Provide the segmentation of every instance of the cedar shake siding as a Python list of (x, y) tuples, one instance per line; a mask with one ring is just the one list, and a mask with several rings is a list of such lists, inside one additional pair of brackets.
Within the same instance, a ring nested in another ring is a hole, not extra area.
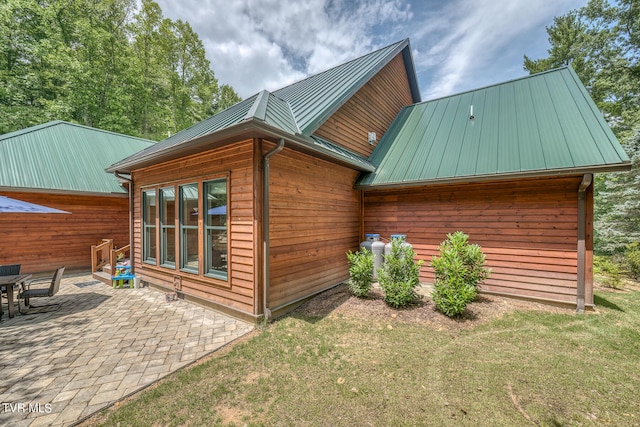
[[(480, 244), (487, 258), (487, 266), (493, 271), (481, 289), (487, 292), (497, 292), (517, 296), (571, 303), (576, 302), (578, 218), (578, 193), (581, 177), (565, 177), (485, 183), (434, 186), (364, 193), (364, 231), (370, 233), (378, 233), (387, 238), (392, 234), (407, 234), (407, 239), (414, 247), (419, 258), (427, 261), (421, 272), (421, 281), (433, 283), (433, 271), (428, 265), (432, 257), (436, 255), (439, 243), (446, 239), (446, 234), (461, 230), (470, 236), (470, 242)], [(587, 209), (587, 256), (591, 257), (592, 239), (592, 209)], [(590, 260), (587, 275), (587, 304), (592, 304)], [(592, 193), (588, 191), (587, 196), (591, 201), (587, 204), (592, 206)]]

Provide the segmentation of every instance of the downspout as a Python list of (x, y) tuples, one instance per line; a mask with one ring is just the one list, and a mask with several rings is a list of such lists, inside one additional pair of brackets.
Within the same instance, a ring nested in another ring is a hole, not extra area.
[(121, 175), (118, 171), (114, 171), (114, 175), (118, 178), (129, 183), (129, 187), (128, 191), (129, 195), (129, 237), (130, 257), (131, 273), (135, 273), (135, 269), (133, 259), (134, 249), (133, 240), (134, 242), (133, 235), (134, 231), (133, 222), (133, 195), (134, 191), (133, 186), (133, 180), (125, 177)]
[(263, 158), (263, 192), (263, 288), (264, 292), (263, 299), (265, 320), (269, 320), (272, 315), (269, 305), (270, 271), (270, 240), (269, 235), (270, 221), (269, 210), (270, 206), (269, 201), (269, 169), (270, 165), (269, 161), (272, 156), (283, 150), (286, 141), (281, 137), (277, 147), (265, 154)]
[(577, 303), (576, 312), (583, 313), (585, 309), (585, 296), (586, 264), (586, 217), (586, 191), (592, 182), (593, 174), (585, 174), (578, 190), (578, 227), (577, 266)]

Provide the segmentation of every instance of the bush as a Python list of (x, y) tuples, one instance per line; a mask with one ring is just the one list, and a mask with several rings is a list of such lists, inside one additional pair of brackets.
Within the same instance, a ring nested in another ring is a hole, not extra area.
[(441, 243), (439, 247), (440, 257), (433, 256), (431, 264), (435, 274), (434, 290), (431, 295), (437, 310), (450, 317), (456, 316), (462, 313), (468, 304), (476, 299), (480, 285), (490, 274), (490, 270), (484, 268), (485, 256), (478, 244), (469, 244), (467, 235), (460, 231), (447, 235), (447, 240)]
[(420, 269), (424, 262), (424, 260), (414, 261), (415, 253), (412, 247), (405, 245), (402, 239), (394, 238), (391, 243), (391, 252), (385, 256), (384, 263), (382, 267), (378, 270), (378, 280), (384, 293), (384, 301), (390, 306), (396, 308), (402, 308), (414, 303), (417, 298), (417, 294), (415, 289), (419, 284), (419, 275)]
[(603, 256), (594, 256), (593, 264), (594, 274), (601, 276), (600, 283), (606, 287), (618, 289), (622, 287), (622, 281), (620, 267), (611, 257)]
[(434, 290), (432, 294), (432, 298), (437, 310), (449, 317), (454, 317), (462, 314), (465, 310), (468, 303), (476, 299), (477, 295), (477, 291), (475, 287), (465, 285), (458, 288), (437, 281), (434, 286)]
[(627, 265), (628, 271), (630, 277), (636, 280), (640, 280), (640, 244), (636, 242), (627, 246), (627, 250), (625, 254), (625, 260)]
[(373, 276), (374, 258), (373, 253), (365, 248), (361, 248), (359, 252), (353, 253), (350, 250), (347, 254), (347, 257), (350, 264), (349, 269), (350, 278), (349, 281), (349, 287), (355, 296), (362, 298), (367, 296), (372, 286), (373, 280)]

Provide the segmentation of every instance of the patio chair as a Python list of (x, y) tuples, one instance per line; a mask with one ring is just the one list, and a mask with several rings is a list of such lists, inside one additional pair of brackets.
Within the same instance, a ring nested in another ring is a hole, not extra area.
[[(30, 298), (51, 297), (57, 293), (60, 287), (60, 284), (65, 267), (63, 266), (56, 270), (52, 278), (35, 279), (28, 282), (23, 285), (22, 289), (18, 295), (18, 309), (21, 314), (34, 314), (36, 313), (22, 312), (21, 307), (20, 300), (24, 300), (24, 307), (38, 309), (52, 307), (52, 309), (46, 311), (54, 311), (60, 308), (60, 304), (51, 304), (39, 306), (30, 306)], [(34, 284), (40, 284), (43, 283), (49, 283), (49, 286), (45, 288), (30, 288)], [(39, 313), (43, 311), (36, 311)]]
[[(19, 275), (21, 266), (20, 264), (11, 264), (9, 265), (0, 265), (0, 276), (8, 276)], [(3, 313), (2, 306), (2, 298), (6, 293), (6, 286), (0, 286), (0, 319)]]

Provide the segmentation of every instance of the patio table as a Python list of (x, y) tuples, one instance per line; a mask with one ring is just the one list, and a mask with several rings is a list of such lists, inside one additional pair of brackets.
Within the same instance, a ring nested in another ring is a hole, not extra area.
[[(9, 318), (13, 318), (15, 314), (14, 299), (14, 286), (15, 286), (31, 278), (33, 276), (30, 274), (19, 274), (21, 275), (0, 276), (0, 286), (6, 286), (7, 297), (8, 305), (8, 314)], [(2, 310), (2, 306), (0, 303), (0, 319), (3, 313)]]

